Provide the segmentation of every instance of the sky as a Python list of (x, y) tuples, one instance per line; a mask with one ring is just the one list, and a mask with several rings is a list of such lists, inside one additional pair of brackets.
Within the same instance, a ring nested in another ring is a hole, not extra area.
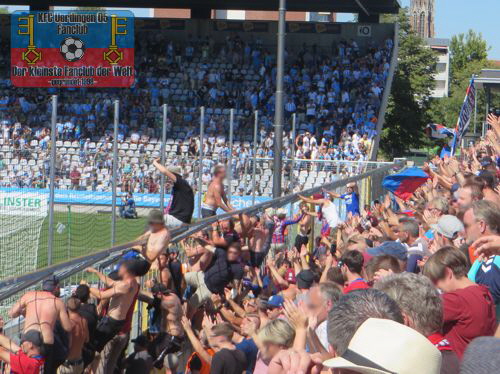
[[(500, 60), (500, 34), (499, 30), (500, 18), (500, 0), (435, 0), (436, 11), (435, 18), (435, 33), (437, 38), (450, 38), (454, 35), (461, 33), (465, 33), (470, 29), (482, 33), (483, 37), (491, 48), (489, 52), (489, 58), (493, 60)], [(133, 12), (138, 16), (148, 16), (149, 10), (145, 9), (138, 9)], [(354, 18), (349, 14), (341, 14), (338, 18), (339, 21), (350, 21)], [(401, 6), (410, 6), (410, 0), (400, 0)], [(8, 7), (13, 11), (17, 7)]]
[[(499, 30), (500, 18), (500, 0), (435, 0), (435, 38), (450, 38), (454, 35), (465, 33), (470, 29), (482, 33), (483, 37), (491, 48), (489, 52), (489, 58), (493, 60), (500, 60), (500, 34)], [(345, 21), (352, 20), (352, 16), (344, 14), (337, 19), (340, 21)], [(409, 7), (411, 0), (400, 0), (402, 7)]]

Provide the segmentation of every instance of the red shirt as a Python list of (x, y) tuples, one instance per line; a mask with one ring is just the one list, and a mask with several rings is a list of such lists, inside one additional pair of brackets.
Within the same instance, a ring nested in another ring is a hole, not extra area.
[(370, 287), (363, 278), (358, 278), (349, 283), (343, 290), (343, 293), (346, 294), (352, 291), (356, 290), (369, 289)]
[(17, 354), (11, 353), (10, 356), (10, 361), (11, 373), (16, 374), (42, 374), (44, 365), (44, 359), (40, 356), (29, 357), (20, 349)]
[(442, 294), (444, 317), (444, 323), (443, 330), (445, 337), (450, 343), (459, 358), (461, 359), (468, 344), (475, 338), (481, 336), (490, 336), (494, 335), (497, 325), (495, 311), (495, 305), (491, 295), (487, 288), (482, 285), (473, 285), (459, 290)]
[(140, 287), (139, 287), (129, 308), (126, 315), (125, 323), (121, 330), (118, 334), (126, 334), (130, 332), (131, 331), (133, 315), (136, 303), (140, 289)]

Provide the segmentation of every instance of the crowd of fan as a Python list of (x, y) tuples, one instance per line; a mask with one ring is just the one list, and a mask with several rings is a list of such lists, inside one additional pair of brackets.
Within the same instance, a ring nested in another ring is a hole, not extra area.
[[(0, 121), (3, 143), (0, 161), (0, 168), (10, 171), (2, 178), (3, 184), (25, 187), (46, 185), (43, 163), (49, 156), (51, 104), (47, 95), (54, 92), (59, 94), (57, 137), (60, 141), (76, 142), (75, 154), (61, 154), (68, 180), (74, 165), (81, 174), (92, 176), (103, 175), (102, 168), (109, 170), (110, 154), (98, 155), (107, 148), (97, 146), (90, 152), (83, 152), (87, 143), (106, 145), (113, 132), (113, 100), (120, 97), (119, 141), (128, 145), (139, 144), (138, 151), (160, 137), (162, 122), (161, 104), (169, 104), (168, 134), (178, 149), (171, 156), (195, 155), (199, 147), (199, 107), (205, 105), (205, 155), (228, 155), (229, 108), (235, 108), (234, 133), (241, 145), (232, 150), (240, 170), (244, 170), (245, 161), (252, 153), (254, 111), (259, 111), (259, 157), (273, 157), (273, 129), (275, 98), (275, 61), (272, 53), (264, 47), (259, 39), (246, 43), (236, 34), (231, 34), (223, 44), (217, 45), (211, 40), (196, 40), (192, 38), (182, 45), (177, 45), (166, 39), (165, 33), (142, 33), (136, 49), (136, 77), (134, 87), (125, 93), (120, 90), (67, 89), (57, 92), (52, 89), (12, 88), (7, 80), (0, 82)], [(365, 160), (373, 137), (376, 133), (377, 117), (388, 71), (393, 44), (389, 38), (383, 45), (360, 48), (355, 40), (335, 42), (328, 51), (313, 45), (303, 45), (299, 50), (286, 52), (285, 93), (285, 128), (287, 132), (283, 154), (291, 157), (291, 142), (296, 143), (295, 156), (300, 159), (323, 160)], [(134, 191), (143, 192), (156, 189), (158, 183), (144, 165), (130, 161), (140, 155), (133, 153), (125, 163), (133, 163), (130, 178), (136, 180)], [(108, 185), (88, 177), (89, 182), (80, 187), (108, 189)], [(297, 140), (291, 136), (292, 115), (296, 115)], [(39, 169), (24, 167), (26, 162), (35, 159)], [(155, 183), (144, 183), (150, 176)]]
[[(372, 142), (366, 135), (362, 137), (355, 133), (351, 136), (344, 129), (339, 146), (335, 145), (332, 139), (323, 138), (319, 141), (309, 133), (300, 134), (294, 140), (289, 132), (284, 135), (284, 155), (289, 161), (285, 165), (285, 177), (291, 177), (292, 141), (295, 149), (294, 157), (297, 161), (293, 169), (296, 183), (288, 186), (287, 190), (298, 188), (302, 189), (316, 182), (321, 183), (340, 176), (356, 174), (358, 167), (348, 162), (340, 163), (336, 161), (365, 161)], [(105, 138), (98, 142), (91, 142), (89, 138), (78, 142), (58, 141), (57, 154), (55, 161), (55, 188), (64, 189), (103, 191), (111, 191), (112, 159), (112, 139)], [(50, 141), (22, 143), (13, 146), (9, 145), (10, 134), (4, 133), (4, 152), (0, 152), (0, 186), (22, 188), (47, 188), (50, 174)], [(127, 141), (119, 143), (119, 163), (118, 170), (119, 188), (122, 192), (139, 193), (158, 193), (160, 189), (160, 180), (152, 165), (153, 158), (160, 157), (161, 144), (154, 140), (138, 144)], [(193, 138), (186, 142), (169, 139), (167, 143), (166, 160), (170, 163), (176, 163), (184, 169), (184, 177), (196, 188), (198, 173), (199, 137)], [(254, 150), (252, 143), (236, 141), (233, 145), (232, 161), (234, 178), (240, 181), (237, 185), (232, 186), (232, 195), (251, 194), (251, 179)], [(257, 195), (269, 196), (271, 189), (270, 166), (273, 153), (274, 134), (262, 130), (258, 141), (256, 171), (260, 176), (256, 191)], [(202, 179), (206, 183), (214, 166), (220, 163), (228, 164), (230, 147), (226, 139), (210, 137), (204, 140), (204, 155)], [(321, 181), (316, 180), (317, 173), (322, 171), (324, 175)]]
[[(11, 373), (38, 373), (45, 360), (51, 374), (58, 367), (59, 373), (103, 372), (148, 373), (154, 370), (170, 373), (315, 373), (331, 369), (334, 373), (469, 374), (496, 373), (500, 367), (500, 335), (498, 328), (500, 304), (500, 190), (498, 181), (500, 153), (500, 118), (491, 115), (488, 120), (492, 128), (483, 140), (468, 149), (462, 149), (460, 157), (432, 158), (423, 168), (430, 178), (406, 199), (388, 195), (382, 200), (361, 206), (356, 186), (351, 183), (343, 195), (327, 191), (313, 196), (299, 196), (302, 201), (297, 216), (287, 218), (285, 210), (269, 211), (250, 216), (243, 214), (223, 220), (175, 245), (169, 244), (168, 227), (189, 222), (193, 207), (192, 190), (175, 167), (156, 166), (173, 184), (174, 198), (167, 216), (153, 210), (149, 217), (150, 230), (144, 235), (146, 249), (126, 253), (115, 271), (107, 276), (94, 269), (87, 269), (106, 286), (98, 288), (82, 283), (65, 303), (59, 297), (57, 279), (44, 280), (43, 291), (29, 291), (11, 308), (10, 317), (25, 316), (24, 331), (20, 346), (0, 334), (0, 358), (10, 364)], [(137, 298), (149, 304), (147, 329), (133, 340), (135, 350), (127, 356), (124, 352), (129, 340), (132, 315)], [(224, 197), (220, 188), (224, 174), (220, 168), (210, 185), (211, 193)], [(343, 222), (339, 217), (333, 199), (344, 199), (348, 215)], [(322, 222), (321, 235), (312, 240), (313, 218)], [(139, 286), (136, 276), (145, 276), (144, 288)], [(68, 335), (68, 344), (60, 343), (58, 337)], [(96, 310), (92, 300), (99, 302)]]

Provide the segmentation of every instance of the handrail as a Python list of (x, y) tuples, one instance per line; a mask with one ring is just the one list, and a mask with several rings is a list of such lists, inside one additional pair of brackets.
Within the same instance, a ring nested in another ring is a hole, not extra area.
[[(13, 277), (0, 281), (0, 302), (15, 294), (34, 285), (42, 280), (54, 275), (63, 280), (83, 270), (87, 267), (106, 261), (108, 265), (118, 260), (123, 250), (138, 245), (144, 244), (144, 241), (137, 241), (117, 246), (101, 251), (37, 270), (33, 272), (19, 276)], [(171, 230), (172, 238), (171, 243), (176, 243), (218, 221), (226, 219), (239, 214), (250, 214), (270, 208), (280, 207), (289, 203), (293, 203), (299, 199), (299, 195), (305, 195), (309, 196), (321, 192), (323, 188), (328, 189), (335, 189), (344, 186), (349, 183), (359, 181), (363, 179), (387, 172), (394, 168), (403, 166), (404, 159), (396, 159), (394, 162), (358, 175), (342, 179), (320, 186), (270, 200), (232, 212), (219, 215), (203, 219), (194, 223)], [(115, 258), (110, 259), (111, 255)]]

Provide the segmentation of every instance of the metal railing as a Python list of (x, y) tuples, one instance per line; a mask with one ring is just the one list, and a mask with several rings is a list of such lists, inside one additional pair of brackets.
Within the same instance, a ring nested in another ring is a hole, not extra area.
[[(26, 291), (38, 289), (44, 279), (54, 275), (58, 277), (61, 283), (61, 297), (68, 298), (80, 283), (82, 279), (100, 288), (100, 282), (84, 271), (88, 267), (94, 267), (104, 272), (115, 264), (122, 255), (123, 251), (140, 242), (131, 242), (54, 265), (26, 274), (5, 279), (0, 281), (0, 314), (5, 320), (4, 333), (14, 339), (19, 339), (25, 322), (22, 316), (9, 321), (6, 314), (10, 308)], [(197, 221), (191, 224), (171, 230), (172, 238), (171, 243), (175, 244), (204, 229), (218, 220), (226, 219), (238, 214), (253, 214), (264, 211), (269, 208), (279, 208), (297, 202), (299, 194), (308, 196), (322, 192), (322, 188), (340, 193), (349, 182), (357, 182), (360, 189), (360, 204), (368, 204), (373, 200), (382, 196), (381, 180), (385, 176), (404, 167), (404, 160), (394, 160), (394, 162), (369, 170), (357, 175), (351, 176), (287, 195), (250, 206), (231, 213), (227, 213)], [(141, 302), (139, 301), (134, 313), (131, 337), (142, 334), (147, 325), (147, 315)]]
[[(205, 228), (218, 220), (223, 220), (239, 214), (251, 214), (271, 208), (278, 208), (297, 201), (299, 194), (307, 196), (322, 192), (322, 189), (334, 190), (342, 187), (351, 182), (361, 182), (365, 180), (372, 182), (375, 178), (379, 179), (388, 174), (393, 170), (401, 168), (404, 164), (400, 160), (366, 172), (361, 174), (334, 181), (329, 183), (267, 201), (229, 213), (226, 213), (204, 219), (191, 224), (182, 226), (171, 231), (172, 237), (171, 243), (176, 243), (185, 238)], [(58, 264), (46, 267), (27, 274), (13, 277), (0, 281), (0, 302), (11, 296), (34, 285), (38, 282), (52, 275), (54, 275), (63, 280), (72, 276), (97, 263), (106, 262), (115, 262), (123, 250), (139, 244), (138, 242), (133, 242), (118, 246), (77, 258)], [(377, 190), (370, 186), (371, 192), (369, 193), (370, 199), (381, 196), (381, 189)]]

